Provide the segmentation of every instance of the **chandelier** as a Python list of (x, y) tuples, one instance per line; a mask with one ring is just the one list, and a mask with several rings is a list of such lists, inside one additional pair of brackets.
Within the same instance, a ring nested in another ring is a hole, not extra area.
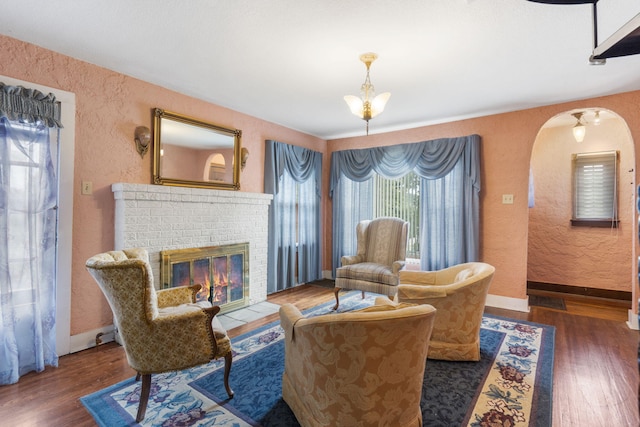
[(365, 80), (361, 87), (360, 93), (360, 97), (351, 95), (343, 96), (353, 114), (366, 121), (366, 130), (367, 136), (369, 129), (369, 120), (375, 117), (383, 111), (388, 100), (391, 94), (386, 92), (376, 96), (374, 87), (371, 83), (369, 73), (371, 63), (377, 59), (377, 54), (369, 52), (361, 55), (360, 59), (366, 66), (367, 71)]

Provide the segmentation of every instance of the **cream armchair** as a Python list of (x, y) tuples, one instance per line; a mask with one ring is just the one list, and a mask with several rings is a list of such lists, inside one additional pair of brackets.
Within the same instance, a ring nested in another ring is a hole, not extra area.
[(208, 302), (195, 304), (195, 295), (200, 289), (200, 285), (173, 288), (159, 291), (155, 290), (151, 268), (149, 264), (147, 251), (143, 249), (132, 249), (121, 251), (114, 251), (96, 255), (86, 260), (86, 267), (104, 294), (112, 310), (129, 365), (138, 372), (136, 379), (142, 378), (142, 385), (136, 421), (144, 419), (151, 386), (151, 374), (179, 370), (206, 363), (215, 358), (225, 357), (224, 385), (230, 398), (234, 396), (228, 382), (232, 361), (231, 344), (226, 332), (215, 316), (221, 308), (211, 306)]
[(384, 217), (371, 220), (362, 221), (356, 226), (357, 242), (357, 253), (353, 256), (342, 256), (341, 261), (341, 267), (337, 268), (334, 292), (336, 301), (333, 311), (339, 308), (339, 293), (341, 289), (361, 290), (364, 298), (365, 291), (386, 295), (392, 298), (396, 295), (399, 281), (399, 271), (404, 268), (405, 264), (407, 239), (409, 223), (397, 218)]
[(287, 304), (280, 308), (281, 324), (285, 332), (285, 368), (282, 380), (282, 397), (292, 410), (302, 427), (330, 426), (420, 426), (422, 422), (420, 403), (426, 359), (435, 312), (434, 308), (426, 305), (396, 304), (384, 297), (378, 297), (374, 306), (362, 310), (307, 318), (293, 305)]
[(494, 267), (486, 263), (470, 262), (435, 271), (401, 271), (398, 289), (398, 302), (432, 305), (437, 309), (437, 313), (431, 338), (428, 358), (457, 361), (466, 360), (476, 361), (480, 359), (480, 328), (488, 290), (495, 271)]

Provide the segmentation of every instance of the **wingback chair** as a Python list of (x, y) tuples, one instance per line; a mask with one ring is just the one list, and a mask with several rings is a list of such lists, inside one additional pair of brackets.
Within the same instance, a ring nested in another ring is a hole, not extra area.
[(480, 359), (480, 329), (488, 290), (496, 269), (487, 263), (472, 262), (457, 265), (437, 271), (401, 271), (398, 289), (398, 302), (427, 304), (436, 308), (437, 312), (430, 344), (428, 358), (435, 359), (457, 361), (476, 361)]
[(404, 268), (405, 263), (407, 239), (409, 223), (397, 218), (384, 217), (371, 220), (362, 221), (356, 226), (357, 244), (357, 254), (352, 256), (341, 256), (341, 267), (337, 268), (334, 292), (336, 300), (333, 310), (337, 310), (339, 306), (339, 293), (341, 289), (361, 290), (364, 298), (365, 291), (386, 295), (392, 298), (396, 295), (399, 281), (399, 271)]
[(142, 248), (101, 253), (86, 260), (86, 267), (104, 294), (112, 310), (129, 365), (138, 373), (136, 379), (142, 378), (142, 385), (136, 421), (139, 422), (144, 419), (151, 386), (151, 374), (184, 369), (206, 363), (215, 358), (225, 357), (224, 385), (230, 398), (234, 396), (228, 382), (232, 359), (231, 344), (225, 330), (215, 316), (221, 309), (206, 302), (195, 303), (195, 297), (201, 286), (179, 287), (156, 291), (147, 251)]
[(340, 426), (422, 426), (422, 414), (420, 404), (429, 340), (436, 310), (428, 305), (397, 304), (384, 297), (378, 297), (374, 306), (361, 310), (342, 313), (334, 313), (307, 318), (293, 305), (285, 304), (280, 309), (281, 324), (285, 333), (285, 367), (282, 379), (282, 396), (293, 412), (302, 427)]

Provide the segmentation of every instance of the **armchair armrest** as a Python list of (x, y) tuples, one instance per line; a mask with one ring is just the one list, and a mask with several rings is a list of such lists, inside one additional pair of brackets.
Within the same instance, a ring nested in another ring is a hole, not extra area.
[(398, 274), (400, 271), (404, 269), (406, 263), (404, 260), (400, 260), (398, 261), (394, 261), (392, 265), (392, 270), (394, 274)]
[(281, 326), (285, 332), (286, 342), (290, 342), (293, 341), (293, 327), (299, 319), (305, 318), (299, 310), (299, 309), (292, 304), (285, 304), (281, 306), (279, 311), (280, 317)]
[(185, 304), (194, 303), (195, 301), (196, 295), (202, 287), (199, 283), (191, 286), (181, 286), (160, 290), (156, 292), (157, 296), (157, 303), (159, 308), (163, 308)]
[(342, 256), (341, 259), (341, 266), (343, 266), (355, 264), (364, 262), (364, 256), (360, 255), (354, 255), (352, 256)]

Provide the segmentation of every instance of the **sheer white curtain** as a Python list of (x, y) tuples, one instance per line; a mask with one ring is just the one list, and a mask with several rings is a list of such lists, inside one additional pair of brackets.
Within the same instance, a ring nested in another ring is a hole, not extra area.
[[(16, 383), (22, 374), (32, 371), (43, 371), (46, 365), (57, 366), (58, 358), (55, 352), (55, 304), (56, 222), (57, 182), (52, 154), (52, 141), (57, 144), (58, 130), (50, 128), (50, 118), (38, 116), (43, 110), (41, 102), (54, 102), (56, 98), (22, 88), (0, 85), (0, 384)], [(34, 116), (31, 110), (39, 110)], [(23, 107), (17, 112), (15, 107)]]

